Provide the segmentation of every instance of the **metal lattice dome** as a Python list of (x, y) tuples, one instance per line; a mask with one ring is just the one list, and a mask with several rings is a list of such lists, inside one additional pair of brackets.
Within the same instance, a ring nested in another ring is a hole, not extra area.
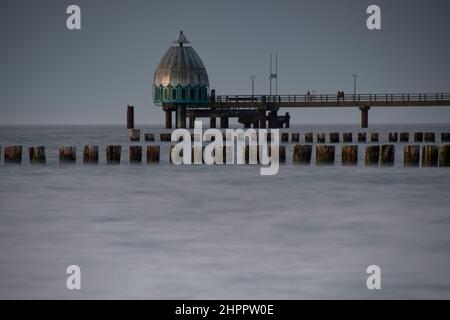
[(176, 45), (169, 48), (160, 61), (155, 72), (153, 82), (154, 100), (155, 104), (159, 105), (163, 103), (176, 104), (199, 104), (208, 102), (209, 81), (205, 66), (196, 52), (192, 47), (183, 45), (189, 43), (181, 30), (175, 42)]

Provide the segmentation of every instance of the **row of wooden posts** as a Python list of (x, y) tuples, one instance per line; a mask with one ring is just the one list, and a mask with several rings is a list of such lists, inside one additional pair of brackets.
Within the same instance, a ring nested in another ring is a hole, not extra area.
[[(421, 162), (423, 167), (438, 166), (446, 167), (450, 166), (450, 144), (442, 145), (422, 145), (422, 157), (420, 157), (420, 145), (405, 145), (403, 148), (403, 158), (405, 166), (419, 166)], [(392, 143), (382, 145), (370, 145), (365, 148), (365, 165), (394, 165), (395, 159), (395, 147)], [(295, 164), (311, 164), (313, 146), (310, 144), (294, 144), (292, 162)], [(335, 164), (335, 145), (328, 145), (320, 144), (316, 146), (316, 164)], [(344, 165), (357, 165), (358, 161), (358, 145), (343, 145), (341, 152), (341, 163)], [(4, 153), (4, 159), (5, 163), (21, 163), (22, 159), (22, 146), (6, 146)], [(59, 148), (59, 159), (60, 163), (76, 163), (76, 147), (70, 146), (63, 146)], [(106, 147), (106, 160), (107, 164), (118, 164), (121, 160), (122, 147), (119, 145), (110, 145)], [(98, 164), (99, 160), (99, 150), (98, 146), (85, 146), (83, 150), (83, 163), (88, 164)], [(29, 158), (31, 163), (46, 163), (45, 146), (31, 146), (29, 149)], [(132, 144), (129, 148), (129, 159), (130, 163), (141, 163), (143, 153), (142, 146)], [(147, 163), (159, 163), (160, 159), (160, 146), (156, 145), (147, 146)], [(286, 147), (280, 144), (279, 149), (279, 163), (286, 163)], [(248, 144), (245, 150), (245, 161), (249, 164), (250, 148)], [(223, 148), (223, 157), (226, 158), (226, 147)], [(170, 151), (175, 146), (170, 145)]]
[[(435, 132), (415, 132), (413, 136), (416, 143), (431, 142), (435, 142)], [(409, 132), (390, 132), (388, 135), (388, 141), (391, 142), (399, 142), (397, 141), (408, 143), (410, 139)], [(140, 129), (130, 129), (130, 141), (140, 141)], [(342, 141), (345, 143), (353, 143), (353, 132), (344, 132), (342, 135)], [(330, 143), (340, 143), (340, 134), (337, 132), (331, 132), (329, 135), (329, 139)], [(367, 136), (366, 132), (359, 132), (357, 135), (357, 142), (362, 143), (367, 143)], [(314, 135), (311, 131), (304, 134), (305, 143), (314, 143)], [(160, 141), (167, 142), (171, 141), (171, 133), (160, 133)], [(316, 143), (325, 143), (326, 135), (325, 133), (317, 133), (316, 138)], [(300, 143), (300, 133), (291, 133), (291, 137), (290, 141), (293, 143)], [(441, 142), (450, 142), (450, 132), (441, 132)], [(370, 140), (372, 143), (379, 142), (379, 134), (373, 131), (370, 135)], [(155, 141), (155, 135), (152, 133), (144, 133), (144, 141)], [(289, 142), (289, 133), (283, 132), (281, 135), (281, 142)], [(270, 140), (270, 131), (268, 134), (268, 140)], [(193, 140), (193, 132), (191, 135)]]

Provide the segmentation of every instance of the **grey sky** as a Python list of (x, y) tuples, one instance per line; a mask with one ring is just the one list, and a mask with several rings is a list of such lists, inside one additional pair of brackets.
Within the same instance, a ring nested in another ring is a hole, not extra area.
[[(256, 74), (255, 93), (268, 93), (268, 52), (279, 52), (279, 94), (304, 94), (308, 89), (326, 93), (334, 93), (340, 89), (350, 93), (353, 89), (352, 73), (358, 73), (358, 92), (450, 92), (450, 18), (450, 2), (446, 0), (419, 1), (313, 0), (279, 0), (275, 1), (253, 0), (156, 1), (150, 0), (42, 0), (38, 1), (2, 0), (0, 4), (0, 124), (97, 124), (124, 123), (126, 104), (136, 105), (137, 123), (163, 124), (164, 113), (152, 103), (151, 88), (154, 68), (181, 28), (202, 59), (208, 71), (211, 87), (216, 89), (217, 94), (248, 94), (251, 89), (250, 74)], [(450, 122), (450, 108), (407, 109), (371, 110), (368, 123), (419, 122)], [(292, 112), (294, 123), (359, 123), (359, 111), (354, 109), (299, 110)], [(367, 17), (365, 10), (369, 4), (378, 4), (382, 10), (382, 31), (370, 31), (364, 26)], [(70, 31), (66, 29), (66, 7), (71, 4), (78, 4), (82, 11), (82, 31)]]

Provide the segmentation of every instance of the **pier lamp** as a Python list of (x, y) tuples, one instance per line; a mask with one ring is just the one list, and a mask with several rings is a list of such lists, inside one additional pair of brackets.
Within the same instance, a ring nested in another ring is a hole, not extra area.
[(254, 82), (256, 77), (255, 75), (251, 75), (250, 77), (252, 82), (252, 98), (254, 95)]
[(358, 75), (357, 74), (353, 74), (354, 84), (354, 94), (356, 95), (357, 86), (356, 83), (357, 85), (357, 81)]

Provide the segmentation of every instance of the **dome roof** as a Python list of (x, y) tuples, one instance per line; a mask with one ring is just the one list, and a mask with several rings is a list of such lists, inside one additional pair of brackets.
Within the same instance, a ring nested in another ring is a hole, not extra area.
[(209, 79), (205, 68), (200, 58), (196, 52), (192, 47), (186, 47), (182, 45), (189, 42), (181, 30), (175, 43), (178, 45), (169, 48), (160, 61), (155, 72), (153, 82), (154, 86), (170, 86), (174, 87), (180, 85), (183, 87), (191, 86), (192, 87), (209, 87)]

